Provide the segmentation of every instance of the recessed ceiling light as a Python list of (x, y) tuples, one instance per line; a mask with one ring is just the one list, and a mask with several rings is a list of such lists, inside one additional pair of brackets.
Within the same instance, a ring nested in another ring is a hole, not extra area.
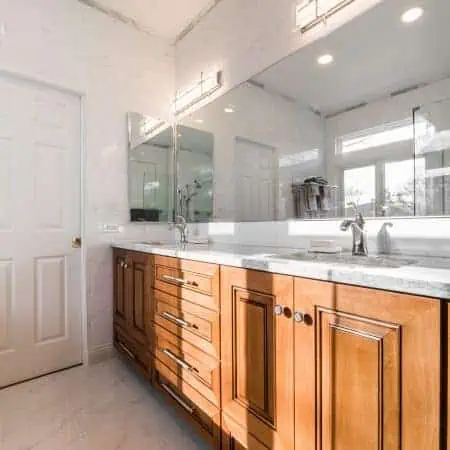
[(235, 111), (235, 109), (233, 107), (229, 106), (230, 107), (226, 107), (224, 110), (224, 112), (229, 113), (234, 113)]
[(330, 54), (324, 54), (319, 57), (317, 61), (319, 65), (327, 65), (333, 62), (334, 59), (332, 55)]
[(412, 23), (418, 20), (422, 16), (424, 12), (423, 8), (419, 7), (415, 7), (406, 11), (402, 14), (401, 19), (403, 23)]

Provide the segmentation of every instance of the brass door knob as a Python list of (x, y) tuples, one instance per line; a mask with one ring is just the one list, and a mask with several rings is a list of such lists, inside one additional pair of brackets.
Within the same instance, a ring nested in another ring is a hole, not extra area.
[(72, 238), (72, 248), (77, 249), (77, 248), (81, 248), (82, 244), (82, 238), (78, 236)]

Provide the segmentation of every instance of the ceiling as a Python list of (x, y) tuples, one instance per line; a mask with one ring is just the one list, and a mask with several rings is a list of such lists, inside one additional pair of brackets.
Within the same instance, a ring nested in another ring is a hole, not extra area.
[(127, 22), (148, 33), (168, 40), (174, 42), (211, 9), (211, 8), (221, 0), (78, 0), (81, 2), (87, 4), (115, 17)]
[[(375, 100), (398, 90), (404, 89), (416, 84), (432, 82), (450, 76), (450, 0), (387, 0), (342, 27), (330, 35), (304, 48), (252, 79), (264, 85), (265, 89), (280, 93), (314, 109), (325, 115), (332, 114), (361, 103)], [(423, 6), (425, 13), (419, 21), (406, 25), (401, 22), (400, 17), (405, 10), (415, 6)], [(334, 56), (334, 62), (327, 66), (318, 66), (317, 57), (328, 52)]]

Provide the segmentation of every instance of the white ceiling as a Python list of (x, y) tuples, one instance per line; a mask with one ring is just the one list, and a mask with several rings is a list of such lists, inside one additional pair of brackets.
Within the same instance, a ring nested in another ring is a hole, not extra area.
[[(306, 47), (254, 78), (259, 83), (264, 84), (266, 89), (278, 92), (325, 114), (330, 114), (361, 103), (377, 99), (395, 91), (409, 87), (415, 84), (434, 81), (450, 76), (450, 0), (386, 0), (368, 12), (339, 29), (327, 37)], [(406, 9), (419, 5), (424, 6), (425, 14), (418, 22), (406, 25), (400, 21), (400, 16)], [(325, 53), (331, 53), (334, 57), (334, 62), (328, 66), (318, 66), (317, 57)]]
[(139, 28), (149, 33), (174, 42), (190, 25), (209, 11), (217, 2), (217, 0), (78, 0), (93, 6), (98, 6), (105, 12), (112, 11), (118, 13), (125, 18), (131, 19), (137, 24)]

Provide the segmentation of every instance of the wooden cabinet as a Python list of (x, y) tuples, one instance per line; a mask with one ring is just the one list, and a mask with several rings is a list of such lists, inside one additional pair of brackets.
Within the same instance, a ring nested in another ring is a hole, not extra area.
[(116, 249), (114, 253), (114, 338), (116, 347), (147, 375), (152, 372), (154, 385), (192, 419), (215, 450), (438, 450), (450, 446), (448, 438), (450, 400), (443, 398), (450, 390), (446, 352), (450, 345), (450, 335), (445, 324), (450, 322), (449, 306), (433, 299), (236, 268), (127, 251)]
[(261, 443), (261, 448), (284, 450), (292, 450), (294, 445), (293, 346), (293, 278), (260, 272), (227, 267), (222, 267), (221, 272), (221, 304), (222, 399), (223, 427), (230, 433), (225, 432), (224, 442), (228, 442), (234, 448), (256, 448), (248, 442), (257, 441)]
[(144, 373), (148, 372), (150, 360), (150, 347), (149, 338), (150, 334), (148, 326), (151, 308), (151, 279), (152, 257), (146, 254), (115, 249), (114, 254), (114, 308), (115, 342), (117, 348), (128, 357), (134, 361)]
[(369, 289), (301, 279), (295, 279), (295, 286), (295, 348), (295, 425), (297, 448), (304, 450), (345, 450), (349, 449), (372, 450), (396, 450), (400, 449), (439, 450), (440, 404), (440, 305), (436, 300)]
[(192, 419), (210, 444), (211, 448), (219, 450), (221, 438), (220, 337), (219, 329), (220, 307), (220, 298), (219, 294), (220, 270), (217, 265), (155, 255), (152, 296), (154, 304), (152, 326), (153, 339), (154, 373), (155, 384)]

